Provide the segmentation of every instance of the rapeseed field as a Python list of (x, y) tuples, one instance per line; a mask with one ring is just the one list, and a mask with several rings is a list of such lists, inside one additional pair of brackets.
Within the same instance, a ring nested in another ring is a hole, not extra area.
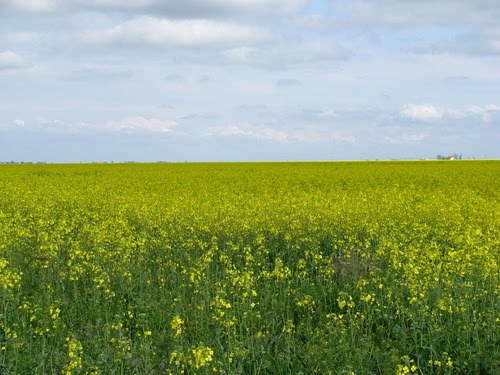
[(446, 161), (442, 162), (361, 162), (309, 163), (13, 165), (0, 165), (0, 374), (483, 374), (500, 374), (500, 244), (500, 161)]

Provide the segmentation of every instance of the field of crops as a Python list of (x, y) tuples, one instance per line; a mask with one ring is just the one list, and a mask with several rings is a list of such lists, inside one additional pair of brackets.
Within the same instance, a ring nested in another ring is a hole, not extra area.
[(441, 162), (275, 163), (195, 164), (0, 165), (0, 373), (5, 374), (379, 374), (500, 374), (500, 161), (447, 161)]

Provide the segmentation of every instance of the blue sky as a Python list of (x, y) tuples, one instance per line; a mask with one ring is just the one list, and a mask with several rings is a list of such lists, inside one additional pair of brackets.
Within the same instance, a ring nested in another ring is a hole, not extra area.
[(86, 162), (91, 161), (214, 161), (368, 159), (417, 159), (457, 153), (467, 158), (500, 158), (500, 2), (496, 0), (404, 0), (357, 0), (353, 1), (291, 0), (0, 0), (0, 161)]

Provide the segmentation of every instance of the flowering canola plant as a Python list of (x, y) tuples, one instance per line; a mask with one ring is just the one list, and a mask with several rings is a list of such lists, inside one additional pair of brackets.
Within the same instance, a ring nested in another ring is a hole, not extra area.
[(498, 184), (500, 171), (499, 161), (461, 161), (453, 162), (382, 162), (182, 164), (0, 165), (0, 374), (209, 374), (309, 373), (314, 374), (491, 374), (500, 373), (500, 212)]

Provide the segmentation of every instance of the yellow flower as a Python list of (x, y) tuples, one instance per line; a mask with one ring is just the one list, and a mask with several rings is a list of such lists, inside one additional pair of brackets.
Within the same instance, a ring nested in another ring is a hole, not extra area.
[(295, 326), (292, 320), (287, 320), (287, 321), (283, 327), (282, 332), (285, 333), (293, 333), (295, 329)]
[(311, 295), (305, 295), (303, 299), (297, 302), (297, 306), (300, 307), (306, 307), (311, 306), (309, 307), (314, 307), (316, 303)]
[(196, 369), (198, 369), (207, 365), (213, 360), (213, 356), (214, 352), (210, 347), (204, 346), (198, 346), (200, 347), (191, 348), (192, 358), (187, 362)]
[(367, 303), (374, 303), (375, 299), (374, 295), (373, 295), (369, 293), (361, 297), (361, 300)]
[(450, 356), (449, 358), (448, 356), (447, 360), (446, 365), (451, 368), (453, 367), (453, 363)]
[(56, 320), (58, 318), (61, 311), (59, 308), (55, 308), (51, 306), (49, 310), (49, 313), (52, 319)]
[(172, 320), (171, 323), (171, 327), (174, 332), (174, 337), (177, 337), (181, 335), (182, 334), (184, 322), (180, 316), (176, 315)]
[(81, 356), (83, 349), (82, 344), (78, 340), (73, 338), (67, 337), (66, 340), (67, 344), (68, 352), (69, 363), (64, 367), (63, 372), (66, 375), (71, 375), (75, 369), (77, 371), (82, 368), (82, 360)]

